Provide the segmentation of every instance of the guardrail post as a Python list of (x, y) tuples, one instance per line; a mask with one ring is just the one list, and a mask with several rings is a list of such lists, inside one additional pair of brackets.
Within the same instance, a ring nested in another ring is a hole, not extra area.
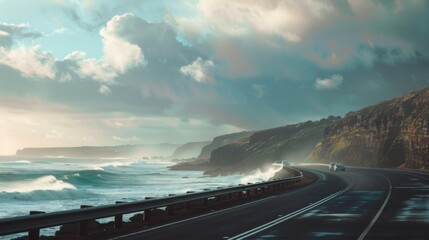
[[(89, 224), (88, 220), (84, 220), (84, 221), (79, 222), (79, 235), (80, 237), (87, 236), (88, 236), (88, 222)], [(87, 205), (82, 205), (80, 206), (81, 210), (83, 208), (88, 208), (93, 206)]]
[(175, 209), (174, 205), (170, 205), (166, 206), (166, 211), (168, 216), (174, 215), (174, 211)]
[[(114, 228), (116, 229), (120, 229), (122, 227), (123, 221), (123, 215), (121, 214), (117, 214), (119, 215), (115, 215), (114, 220)], [(124, 203), (126, 202), (120, 201), (116, 201), (115, 204), (119, 204)]]
[[(40, 236), (40, 229), (31, 229), (30, 231), (29, 229), (28, 236), (29, 240), (39, 240)], [(32, 215), (39, 214), (43, 214), (47, 212), (37, 211), (30, 211), (30, 213), (28, 214)]]
[(145, 209), (144, 212), (144, 221), (146, 222), (150, 220), (150, 214), (151, 216), (150, 212), (151, 214), (151, 209)]

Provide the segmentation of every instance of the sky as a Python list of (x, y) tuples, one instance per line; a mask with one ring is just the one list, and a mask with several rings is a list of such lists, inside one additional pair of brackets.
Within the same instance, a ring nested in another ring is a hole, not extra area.
[(211, 140), (215, 136), (239, 131), (264, 129), (337, 115), (342, 116), (351, 111), (404, 94), (412, 90), (429, 86), (429, 1), (422, 0), (392, 1), (351, 0), (347, 1), (283, 0), (195, 0), (191, 1), (157, 0), (54, 0), (22, 1), (0, 0), (0, 155), (14, 154), (16, 150), (25, 147), (112, 145), (167, 142), (174, 143)]

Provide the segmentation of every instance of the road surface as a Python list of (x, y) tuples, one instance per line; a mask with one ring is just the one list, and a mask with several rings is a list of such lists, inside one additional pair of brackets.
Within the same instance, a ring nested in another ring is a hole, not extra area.
[(319, 176), (318, 180), (314, 183), (301, 188), (290, 190), (249, 203), (205, 214), (186, 220), (119, 237), (114, 239), (227, 239), (231, 240), (246, 239), (429, 239), (429, 174), (425, 173), (390, 170), (357, 168), (347, 168), (345, 172), (331, 172), (327, 170), (327, 166), (307, 166), (302, 168), (304, 174), (309, 171)]

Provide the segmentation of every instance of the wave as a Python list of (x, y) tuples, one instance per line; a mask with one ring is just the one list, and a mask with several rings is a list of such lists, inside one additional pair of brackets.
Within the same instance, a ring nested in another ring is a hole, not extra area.
[(275, 175), (275, 173), (283, 169), (283, 167), (281, 166), (274, 167), (274, 166), (267, 170), (268, 171), (263, 172), (259, 169), (257, 169), (257, 170), (254, 174), (245, 176), (241, 178), (240, 182), (243, 184), (245, 184), (251, 182), (267, 181)]
[(85, 166), (90, 168), (92, 170), (105, 170), (106, 167), (112, 167), (116, 168), (119, 167), (128, 166), (137, 162), (129, 162), (113, 161), (115, 162), (101, 163), (97, 164), (93, 164), (85, 165)]
[(34, 191), (41, 190), (60, 191), (66, 189), (73, 190), (77, 190), (76, 187), (71, 184), (58, 179), (52, 175), (48, 175), (31, 180), (13, 181), (7, 182), (0, 182), (0, 192), (13, 193), (11, 192), (18, 193), (26, 193)]
[(0, 162), (0, 164), (31, 164), (32, 162), (28, 160), (18, 160), (16, 161), (4, 161)]
[(88, 197), (88, 194), (84, 193), (74, 190), (68, 189), (59, 191), (55, 190), (36, 190), (29, 192), (0, 192), (0, 201), (9, 201), (7, 200), (16, 201), (23, 201), (46, 200), (68, 200), (83, 199)]
[(74, 173), (62, 175), (63, 176), (59, 179), (65, 180), (69, 183), (75, 186), (89, 186), (87, 185), (96, 186), (101, 186), (106, 185), (107, 187), (110, 183), (110, 180), (114, 180), (114, 179), (119, 177), (121, 175), (101, 170), (85, 170), (83, 171), (79, 171)]
[(166, 165), (173, 165), (176, 163), (172, 161), (146, 161), (145, 163), (151, 164)]

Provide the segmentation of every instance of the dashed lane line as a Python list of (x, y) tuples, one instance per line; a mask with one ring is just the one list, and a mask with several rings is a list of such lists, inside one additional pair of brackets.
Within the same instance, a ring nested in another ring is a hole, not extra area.
[(308, 206), (296, 211), (281, 217), (269, 222), (252, 229), (242, 233), (233, 237), (229, 238), (229, 240), (239, 240), (244, 239), (251, 236), (263, 231), (281, 223), (287, 220), (299, 215), (312, 209), (336, 197), (340, 195), (348, 190), (354, 185), (355, 181), (351, 182), (346, 188), (328, 196), (316, 202), (311, 204)]

